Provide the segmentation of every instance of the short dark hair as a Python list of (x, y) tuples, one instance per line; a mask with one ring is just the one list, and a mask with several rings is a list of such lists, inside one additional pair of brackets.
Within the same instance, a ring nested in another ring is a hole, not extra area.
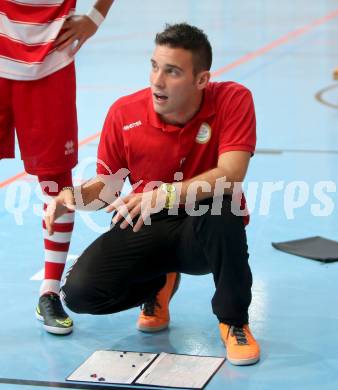
[(173, 48), (182, 48), (191, 51), (193, 55), (194, 69), (195, 73), (206, 70), (210, 70), (212, 62), (212, 49), (207, 36), (202, 30), (194, 26), (192, 26), (186, 23), (181, 23), (177, 24), (166, 24), (164, 31), (157, 34), (155, 38), (155, 45), (167, 45)]

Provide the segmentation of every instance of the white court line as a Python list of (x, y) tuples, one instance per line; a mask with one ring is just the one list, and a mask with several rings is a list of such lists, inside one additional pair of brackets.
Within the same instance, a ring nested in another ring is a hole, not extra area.
[[(44, 279), (44, 268), (43, 268), (40, 270), (31, 277), (30, 280), (36, 281), (40, 281)], [(78, 255), (71, 255), (71, 254), (67, 256), (67, 258), (66, 262), (77, 259), (80, 256)]]

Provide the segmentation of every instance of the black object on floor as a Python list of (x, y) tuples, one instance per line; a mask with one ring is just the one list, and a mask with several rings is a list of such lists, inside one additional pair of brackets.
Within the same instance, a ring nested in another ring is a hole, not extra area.
[(318, 236), (317, 236), (296, 240), (277, 243), (272, 242), (272, 246), (277, 249), (287, 253), (307, 258), (316, 260), (327, 263), (338, 261), (338, 242), (331, 240)]

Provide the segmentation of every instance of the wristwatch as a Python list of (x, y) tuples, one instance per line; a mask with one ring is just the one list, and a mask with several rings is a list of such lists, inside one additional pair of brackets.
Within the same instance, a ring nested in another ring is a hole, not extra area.
[(174, 185), (172, 184), (167, 183), (163, 183), (160, 187), (162, 191), (166, 193), (166, 197), (165, 206), (163, 206), (167, 209), (172, 209), (176, 200), (176, 189)]

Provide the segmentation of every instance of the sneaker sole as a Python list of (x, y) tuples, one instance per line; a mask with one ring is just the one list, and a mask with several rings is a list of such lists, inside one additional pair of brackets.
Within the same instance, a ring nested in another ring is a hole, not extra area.
[[(69, 334), (73, 331), (73, 327), (65, 328), (54, 327), (43, 324), (43, 327), (48, 333), (60, 335), (65, 335)], [(44, 319), (41, 315), (36, 312), (35, 313), (36, 317), (40, 322), (44, 323)]]
[(137, 325), (137, 330), (148, 333), (153, 333), (161, 331), (167, 329), (169, 325), (169, 323), (167, 324), (155, 327), (148, 327), (140, 325)]
[[(147, 333), (154, 333), (167, 329), (169, 326), (169, 321), (168, 323), (160, 326), (154, 327), (150, 327), (144, 326), (137, 324), (136, 327), (137, 330)], [(170, 301), (171, 300), (177, 291), (179, 287), (181, 279), (181, 274), (179, 273), (177, 273), (178, 275), (175, 281), (174, 287), (172, 293), (170, 297)]]
[(252, 365), (257, 363), (260, 359), (260, 357), (257, 357), (249, 359), (229, 359), (227, 356), (227, 360), (233, 365), (240, 366)]

